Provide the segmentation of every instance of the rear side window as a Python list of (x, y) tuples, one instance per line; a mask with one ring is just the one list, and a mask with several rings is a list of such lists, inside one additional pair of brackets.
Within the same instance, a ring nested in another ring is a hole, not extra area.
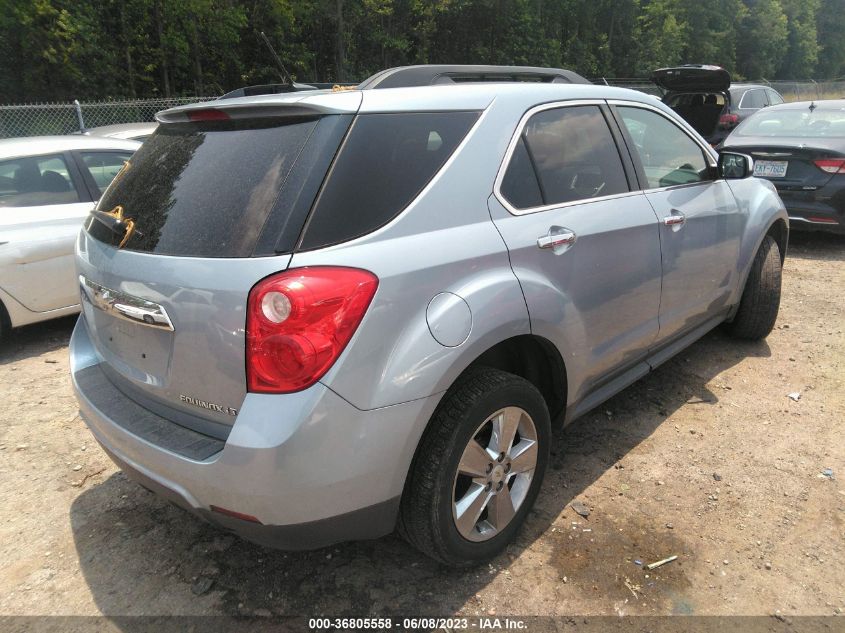
[(331, 169), (306, 226), (300, 249), (309, 250), (343, 242), (368, 233), (388, 223), (413, 201), (450, 157), (479, 116), (477, 111), (379, 114), (364, 114), (357, 117)]
[(611, 132), (599, 107), (590, 105), (559, 108), (541, 111), (529, 119), (503, 179), (501, 193), (517, 209), (536, 207), (537, 194), (531, 191), (534, 187), (533, 174), (527, 159), (534, 164), (540, 197), (544, 205), (554, 205), (627, 192), (629, 188), (620, 156)]
[(50, 156), (28, 157), (0, 161), (0, 207), (24, 207), (75, 203), (80, 201), (78, 193), (74, 185), (64, 158), (59, 154)]
[[(134, 220), (136, 229), (124, 249), (168, 255), (207, 257), (247, 257), (252, 255), (258, 237), (295, 160), (318, 123), (317, 117), (291, 119), (242, 119), (184, 124), (163, 124), (136, 152), (102, 197), (97, 209), (106, 212), (122, 207), (124, 218)], [(93, 237), (114, 245), (118, 245), (123, 237), (112, 232), (92, 216), (86, 222), (86, 228)]]
[(754, 90), (750, 90), (745, 93), (742, 98), (739, 107), (742, 109), (759, 109), (764, 107), (767, 105), (765, 93), (762, 89), (755, 89)]
[(503, 179), (500, 189), (505, 198), (517, 209), (526, 209), (543, 205), (543, 200), (538, 179), (530, 158), (526, 145), (524, 136), (520, 136)]

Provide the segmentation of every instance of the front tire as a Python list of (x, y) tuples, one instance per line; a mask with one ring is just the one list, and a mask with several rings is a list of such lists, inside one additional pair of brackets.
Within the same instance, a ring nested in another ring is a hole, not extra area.
[(727, 325), (729, 333), (736, 337), (751, 340), (762, 340), (772, 331), (778, 315), (781, 294), (782, 266), (778, 244), (771, 236), (766, 236), (757, 252), (743, 292), (739, 308), (733, 321)]
[(514, 537), (534, 503), (542, 482), (548, 460), (550, 437), (550, 418), (544, 399), (534, 385), (518, 376), (490, 368), (478, 368), (461, 379), (446, 395), (438, 407), (422, 440), (410, 472), (400, 510), (399, 530), (410, 543), (427, 555), (449, 566), (468, 566), (488, 560), (500, 552)]

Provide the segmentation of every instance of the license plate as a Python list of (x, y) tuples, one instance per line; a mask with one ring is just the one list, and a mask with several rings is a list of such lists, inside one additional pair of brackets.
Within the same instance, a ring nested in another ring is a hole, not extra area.
[(756, 161), (754, 164), (754, 176), (769, 178), (782, 178), (786, 176), (788, 164), (788, 161)]

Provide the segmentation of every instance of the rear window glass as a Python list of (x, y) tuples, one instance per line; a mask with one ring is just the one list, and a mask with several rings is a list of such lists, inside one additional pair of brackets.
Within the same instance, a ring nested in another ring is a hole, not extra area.
[(0, 161), (0, 207), (20, 207), (65, 204), (80, 202), (78, 193), (73, 183), (66, 163), (63, 157), (59, 155), (51, 156), (29, 157)]
[[(275, 202), (281, 187), (299, 153), (317, 124), (317, 118), (300, 119), (256, 119), (161, 125), (134, 155), (104, 194), (97, 208), (105, 213), (121, 206), (124, 218), (134, 220), (135, 230), (124, 249), (168, 255), (207, 257), (246, 257), (251, 255), (262, 228)], [(85, 224), (91, 236), (114, 245), (119, 244), (124, 235), (117, 235), (92, 216)]]
[(799, 110), (795, 109), (767, 109), (758, 112), (744, 121), (733, 133), (739, 136), (832, 137), (839, 138), (845, 137), (845, 110), (821, 110), (817, 108), (811, 112), (809, 108)]
[(306, 226), (300, 249), (308, 250), (342, 242), (368, 233), (386, 224), (410, 204), (450, 157), (479, 116), (477, 112), (451, 112), (380, 114), (365, 114), (357, 117), (330, 172)]

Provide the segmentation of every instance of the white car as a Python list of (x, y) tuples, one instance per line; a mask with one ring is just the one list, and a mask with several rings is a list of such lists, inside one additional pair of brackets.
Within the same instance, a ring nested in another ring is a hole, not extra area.
[(0, 140), (0, 337), (11, 328), (78, 312), (80, 295), (74, 271), (73, 254), (74, 243), (83, 221), (110, 182), (141, 144), (135, 141), (81, 136), (34, 137)]
[(158, 122), (138, 122), (136, 123), (119, 124), (90, 128), (85, 131), (85, 135), (98, 136), (119, 139), (126, 139), (135, 140), (142, 142), (151, 136), (158, 126)]

